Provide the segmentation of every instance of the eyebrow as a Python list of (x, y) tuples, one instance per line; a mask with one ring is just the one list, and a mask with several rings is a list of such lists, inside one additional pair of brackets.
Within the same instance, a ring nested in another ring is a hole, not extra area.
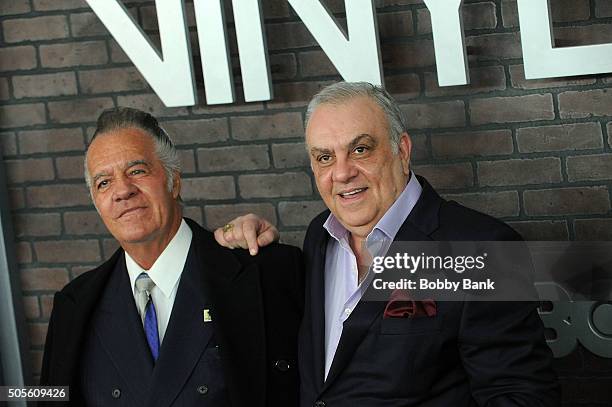
[(150, 166), (149, 162), (145, 160), (141, 159), (140, 160), (136, 160), (130, 161), (127, 163), (126, 169), (138, 165), (143, 165)]
[(99, 172), (93, 177), (93, 181), (94, 183), (101, 178), (106, 176), (109, 174), (105, 172)]
[(363, 141), (365, 141), (370, 142), (373, 146), (377, 146), (377, 141), (371, 136), (368, 134), (361, 134), (353, 139), (348, 145), (349, 149), (353, 149), (354, 148)]
[[(365, 133), (357, 136), (350, 141), (347, 145), (348, 149), (351, 150), (359, 144), (364, 141), (369, 141), (374, 147), (377, 145), (377, 141), (370, 135)], [(328, 154), (332, 153), (332, 150), (325, 148), (312, 147), (309, 152), (313, 155), (319, 153)]]
[[(150, 166), (149, 162), (145, 160), (139, 159), (141, 160), (137, 160), (129, 161), (127, 164), (125, 168), (128, 169), (137, 165), (145, 165), (148, 167)], [(103, 171), (98, 173), (92, 178), (94, 183), (101, 178), (109, 175), (107, 172)]]

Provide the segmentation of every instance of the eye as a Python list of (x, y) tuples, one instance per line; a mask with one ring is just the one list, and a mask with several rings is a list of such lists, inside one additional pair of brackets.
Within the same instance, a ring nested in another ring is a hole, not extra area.
[(317, 157), (317, 161), (323, 164), (328, 163), (331, 161), (331, 155), (324, 154)]
[(107, 180), (103, 180), (97, 183), (97, 188), (98, 190), (106, 188), (109, 184), (109, 181)]
[(362, 154), (366, 153), (369, 149), (368, 147), (364, 146), (357, 146), (353, 151), (357, 154)]
[(135, 169), (130, 171), (130, 175), (138, 175), (144, 173), (144, 170), (140, 169)]

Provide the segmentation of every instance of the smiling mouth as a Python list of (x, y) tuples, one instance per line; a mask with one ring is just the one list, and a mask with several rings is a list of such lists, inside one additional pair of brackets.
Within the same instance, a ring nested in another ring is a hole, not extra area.
[(365, 191), (369, 188), (366, 187), (362, 187), (364, 188), (357, 188), (344, 192), (339, 193), (340, 197), (348, 199), (352, 198)]
[(136, 207), (129, 209), (121, 213), (118, 218), (122, 218), (127, 215), (129, 215), (138, 211), (145, 209), (145, 207)]

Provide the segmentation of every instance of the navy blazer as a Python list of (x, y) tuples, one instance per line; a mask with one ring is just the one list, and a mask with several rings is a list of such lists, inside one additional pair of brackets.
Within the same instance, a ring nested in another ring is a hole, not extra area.
[[(520, 302), (437, 302), (437, 316), (399, 319), (383, 319), (384, 302), (360, 301), (344, 324), (343, 331), (328, 377), (324, 382), (324, 302), (324, 269), (328, 234), (322, 226), (329, 214), (326, 210), (312, 221), (307, 232), (304, 245), (306, 272), (305, 312), (300, 332), (299, 345), (301, 388), (301, 406), (332, 407), (378, 406), (393, 407), (421, 406), (458, 407), (485, 406), (559, 406), (559, 387), (552, 366), (552, 354), (545, 342), (543, 326), (534, 303)], [(520, 236), (501, 221), (441, 198), (424, 178), (418, 177), (423, 189), (421, 196), (396, 236), (395, 241), (484, 241), (521, 240)]]
[[(237, 407), (294, 406), (298, 403), (297, 333), (303, 310), (303, 268), (301, 254), (298, 248), (276, 244), (263, 248), (257, 256), (250, 256), (246, 250), (229, 250), (218, 245), (211, 234), (192, 221), (187, 220), (193, 234), (190, 256), (195, 253), (195, 263), (202, 266), (199, 275), (191, 273), (182, 276), (165, 339), (153, 375), (152, 393), (146, 395), (146, 405), (168, 406), (180, 399), (181, 392), (197, 392), (190, 385), (199, 359), (207, 358), (205, 350), (211, 338), (212, 331), (200, 329), (203, 320), (202, 307), (209, 304), (214, 320), (214, 334), (219, 347), (221, 369), (216, 373), (223, 375), (231, 405)], [(101, 306), (111, 313), (118, 305), (104, 299), (107, 286), (118, 278), (111, 278), (115, 270), (126, 270), (116, 265), (123, 257), (123, 250), (119, 249), (110, 259), (99, 267), (78, 277), (55, 295), (45, 347), (40, 385), (70, 385), (71, 402), (64, 405), (84, 405), (79, 372), (84, 350), (92, 325), (91, 320)], [(140, 373), (133, 370), (129, 361), (137, 357), (139, 352), (130, 353), (131, 347), (126, 345), (124, 355), (115, 359), (122, 376), (138, 379)], [(101, 325), (111, 327), (105, 338), (113, 340), (113, 333), (124, 329), (127, 336), (132, 331), (134, 341), (143, 340), (141, 330), (119, 326), (106, 316), (102, 316), (108, 320)], [(133, 301), (123, 301), (127, 313), (135, 308)], [(132, 387), (138, 395), (138, 385)], [(186, 305), (196, 301), (198, 306)]]

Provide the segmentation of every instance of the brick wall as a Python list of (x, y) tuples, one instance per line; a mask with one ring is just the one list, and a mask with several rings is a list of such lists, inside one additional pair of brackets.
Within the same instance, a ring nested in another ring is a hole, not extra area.
[[(76, 276), (98, 264), (117, 247), (91, 205), (82, 178), (82, 154), (100, 110), (121, 104), (147, 110), (160, 117), (180, 148), (184, 169), (184, 197), (187, 215), (212, 229), (234, 216), (249, 211), (263, 215), (278, 225), (286, 241), (300, 246), (306, 224), (324, 207), (318, 198), (302, 143), (304, 106), (316, 90), (340, 77), (285, 0), (263, 0), (275, 98), (271, 102), (214, 106), (165, 108), (83, 0), (13, 0), (0, 2), (0, 144), (8, 178), (26, 315), (30, 333), (32, 366), (36, 376), (39, 372), (46, 327), (52, 304), (52, 294)], [(444, 88), (437, 87), (429, 13), (420, 0), (376, 0), (386, 85), (408, 115), (415, 147), (413, 166), (446, 196), (509, 222), (529, 240), (612, 240), (611, 194), (612, 178), (612, 75), (525, 81), (515, 0), (468, 0), (463, 7), (472, 86)], [(612, 2), (608, 0), (552, 0), (557, 45), (565, 46), (612, 42)], [(612, 363), (580, 348), (572, 355), (557, 361), (568, 405), (606, 405), (612, 398)], [(155, 41), (156, 19), (153, 0), (124, 2)], [(199, 59), (192, 5), (187, 3), (195, 59)], [(342, 18), (343, 1), (325, 1)], [(237, 67), (236, 45), (230, 28), (233, 58)]]

